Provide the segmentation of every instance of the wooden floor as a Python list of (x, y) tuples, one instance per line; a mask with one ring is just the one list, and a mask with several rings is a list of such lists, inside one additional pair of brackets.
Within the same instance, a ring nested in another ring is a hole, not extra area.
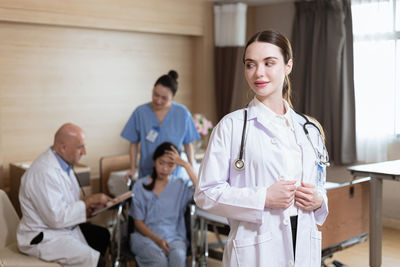
[[(333, 257), (325, 262), (328, 266), (334, 266), (331, 261), (335, 260), (338, 261), (347, 266), (352, 267), (369, 267), (369, 242), (368, 240), (365, 242), (346, 249), (340, 252), (335, 253)], [(400, 267), (400, 230), (393, 229), (389, 228), (384, 228), (383, 231), (382, 254), (382, 267)], [(221, 263), (210, 258), (207, 263), (207, 267), (218, 267), (222, 266)]]
[[(333, 260), (339, 261), (349, 267), (369, 267), (369, 240), (362, 243), (346, 249), (340, 252), (335, 253), (331, 259), (326, 260), (326, 264), (330, 267), (334, 267), (333, 263), (332, 265)], [(382, 256), (382, 267), (400, 267), (400, 229), (383, 228)], [(207, 267), (218, 267), (222, 266), (221, 262), (214, 260), (209, 258), (207, 262)], [(215, 237), (211, 232), (208, 238), (211, 242), (215, 241)], [(109, 216), (114, 217), (106, 213), (105, 211), (104, 216), (109, 217)], [(100, 222), (108, 221), (103, 218), (101, 218)], [(95, 217), (101, 217), (100, 215)], [(131, 267), (135, 265), (129, 265)], [(103, 226), (107, 227), (106, 225)]]

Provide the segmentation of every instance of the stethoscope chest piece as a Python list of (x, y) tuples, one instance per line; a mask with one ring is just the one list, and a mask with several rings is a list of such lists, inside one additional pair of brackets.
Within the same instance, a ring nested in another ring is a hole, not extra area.
[(244, 150), (244, 146), (246, 130), (247, 120), (247, 105), (246, 108), (244, 110), (244, 120), (242, 133), (241, 140), (239, 156), (233, 163), (233, 167), (236, 171), (240, 171), (244, 170), (244, 162), (243, 158)]
[(236, 171), (240, 171), (244, 170), (244, 161), (241, 159), (239, 158), (235, 160), (233, 166)]

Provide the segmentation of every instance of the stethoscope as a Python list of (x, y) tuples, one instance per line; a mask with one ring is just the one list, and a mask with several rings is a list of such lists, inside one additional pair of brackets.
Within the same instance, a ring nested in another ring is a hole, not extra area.
[[(309, 135), (309, 130), (308, 132), (307, 126), (312, 126), (317, 129), (322, 140), (322, 133), (318, 126), (309, 120), (305, 115), (295, 111), (299, 115), (306, 121), (303, 125), (303, 130), (312, 147), (314, 152), (317, 159), (317, 163), (320, 168), (329, 166), (329, 156), (324, 142), (322, 141), (323, 145), (323, 153), (320, 153), (315, 147)], [(243, 156), (245, 139), (246, 134), (247, 120), (247, 105), (244, 111), (244, 120), (242, 133), (241, 140), (239, 156), (233, 163), (233, 168), (238, 171), (241, 171), (245, 169), (245, 164)]]

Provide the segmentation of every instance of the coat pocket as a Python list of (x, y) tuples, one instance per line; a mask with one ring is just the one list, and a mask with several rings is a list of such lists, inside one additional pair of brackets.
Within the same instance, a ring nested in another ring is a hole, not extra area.
[(237, 239), (233, 240), (234, 252), (237, 255), (231, 255), (237, 258), (236, 259), (239, 266), (275, 266), (275, 263), (273, 261), (273, 257), (271, 257), (272, 246), (271, 242), (272, 238), (271, 232), (266, 232), (266, 233), (251, 238), (241, 239)]
[(313, 230), (312, 229), (310, 238), (312, 239), (310, 241), (311, 245), (310, 252), (311, 266), (314, 267), (321, 266), (321, 255), (322, 251), (321, 250), (322, 234), (320, 231), (316, 230)]

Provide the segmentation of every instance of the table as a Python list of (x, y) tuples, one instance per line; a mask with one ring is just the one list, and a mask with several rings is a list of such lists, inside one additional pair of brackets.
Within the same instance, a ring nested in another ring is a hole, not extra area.
[(370, 183), (370, 231), (369, 246), (370, 254), (369, 261), (371, 267), (380, 267), (382, 260), (382, 192), (383, 180), (400, 181), (400, 160), (396, 160), (392, 161), (389, 161), (377, 163), (358, 165), (347, 168), (353, 176), (368, 176), (371, 178)]
[(192, 218), (191, 231), (192, 241), (191, 239), (192, 247), (192, 259), (195, 260), (197, 259), (200, 267), (204, 267), (207, 266), (207, 258), (209, 257), (209, 253), (212, 253), (211, 257), (222, 261), (222, 252), (217, 252), (213, 249), (209, 250), (209, 245), (207, 232), (209, 224), (213, 227), (213, 231), (218, 242), (216, 245), (218, 247), (223, 251), (224, 245), (219, 235), (219, 230), (216, 228), (224, 229), (222, 234), (228, 235), (229, 231), (229, 224), (227, 218), (217, 215), (211, 213), (193, 205), (194, 209), (191, 213)]

